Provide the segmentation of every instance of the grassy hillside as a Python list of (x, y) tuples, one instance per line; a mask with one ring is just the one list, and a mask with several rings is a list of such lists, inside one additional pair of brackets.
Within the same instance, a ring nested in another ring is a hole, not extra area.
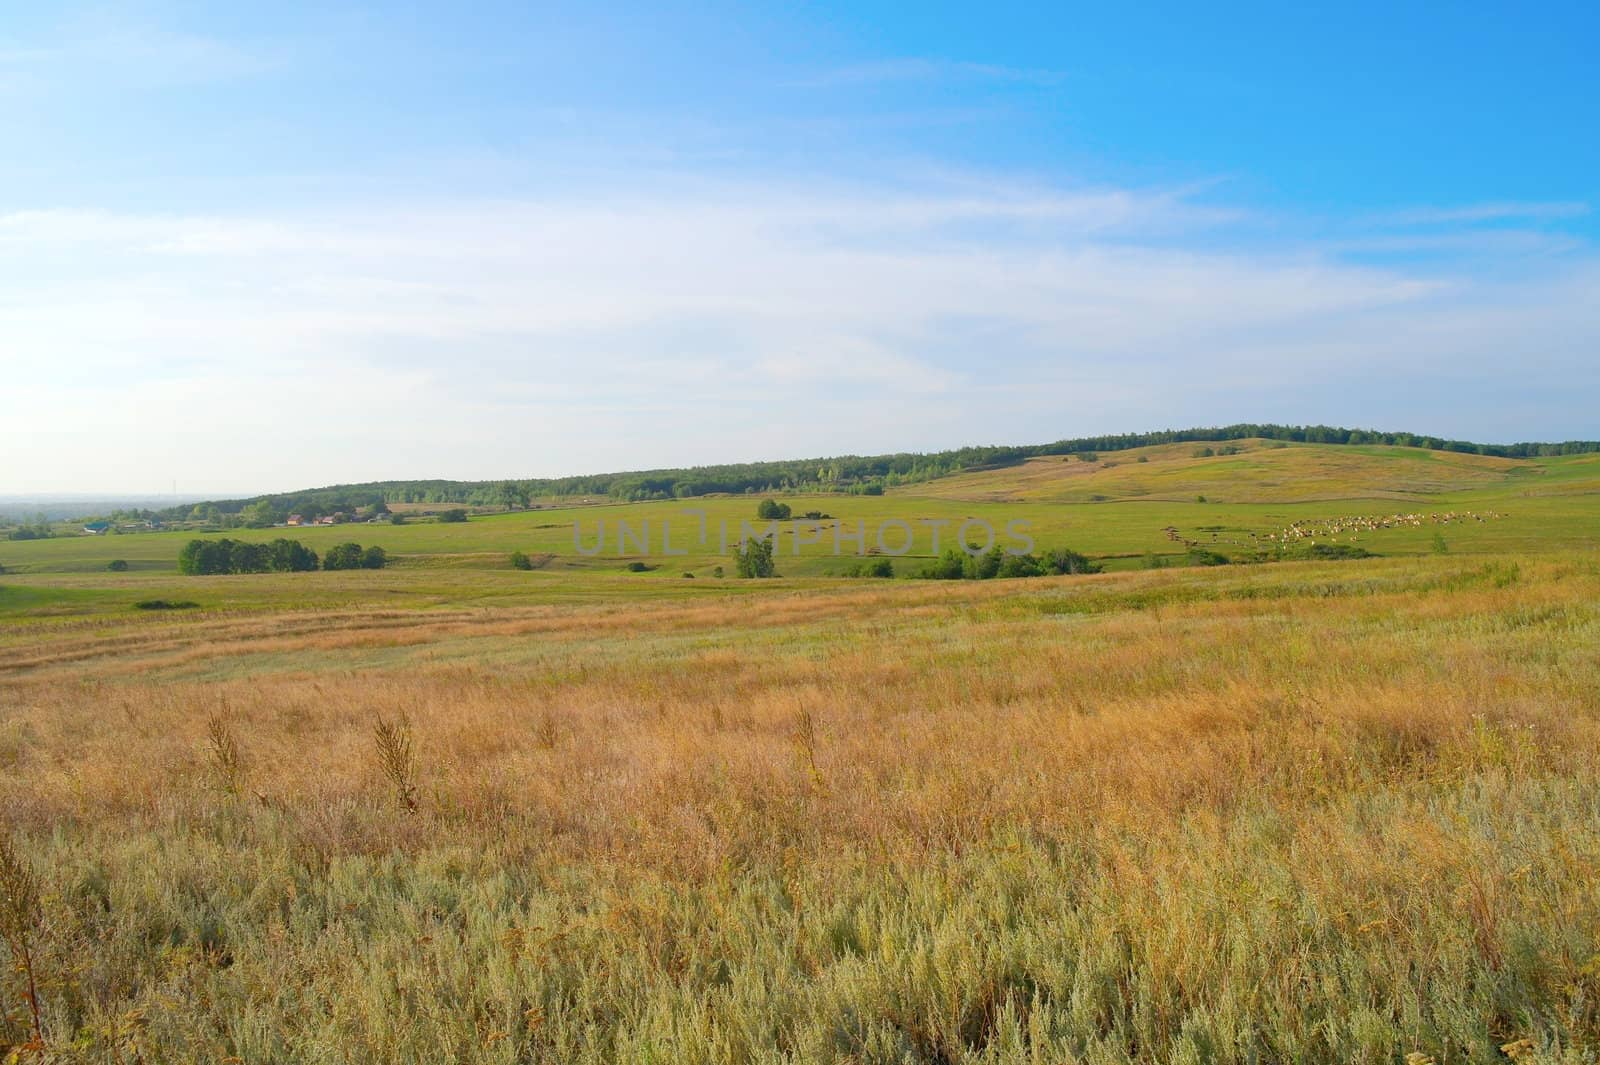
[[(1444, 493), (1510, 487), (1526, 479), (1538, 480), (1560, 463), (1537, 459), (1519, 460), (1400, 447), (1303, 445), (1245, 439), (1223, 447), (1238, 448), (1237, 455), (1206, 455), (1218, 445), (1169, 445), (1101, 455), (1089, 463), (1075, 457), (1035, 457), (1016, 469), (957, 475), (919, 489), (936, 497), (977, 501), (1079, 502), (1140, 499), (1188, 501), (1200, 493), (1219, 502), (1264, 503), (1378, 499), (1421, 503)], [(1600, 456), (1581, 456), (1600, 480)]]
[[(187, 532), (0, 543), (0, 874), (10, 946), (0, 947), (0, 1051), (34, 1059), (29, 986), (39, 1002), (44, 1061), (849, 1063), (1204, 1062), (1595, 1061), (1600, 1045), (1600, 456), (1505, 458), (1382, 447), (1240, 445), (1240, 454), (1197, 457), (1188, 443), (1065, 462), (1056, 457), (864, 496), (784, 494), (792, 509), (833, 515), (797, 556), (784, 533), (775, 580), (736, 580), (715, 529), (755, 519), (757, 495), (507, 512), (464, 522), (231, 531), (238, 538), (381, 544), (398, 560), (388, 570), (187, 577), (174, 564)], [(909, 522), (916, 538), (899, 574), (933, 556), (930, 521), (977, 518), (1100, 557), (1113, 573), (980, 582), (841, 578), (828, 523)], [(1238, 558), (1269, 556), (1287, 536), (1370, 549), (1376, 558), (1144, 570), (1152, 559), (1186, 562), (1189, 543)], [(583, 556), (573, 546), (621, 520), (652, 528), (652, 551)], [(530, 572), (510, 568), (512, 549), (538, 559)], [(663, 522), (683, 555), (661, 553)]]

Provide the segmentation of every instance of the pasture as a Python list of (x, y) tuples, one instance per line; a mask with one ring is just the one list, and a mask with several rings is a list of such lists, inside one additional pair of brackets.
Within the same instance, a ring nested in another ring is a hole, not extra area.
[[(576, 555), (570, 522), (754, 519), (756, 497), (541, 509), (435, 524), (242, 531), (230, 536), (380, 544), (399, 560), (390, 570), (180, 577), (181, 533), (0, 542), (0, 798), (15, 877), (32, 875), (38, 892), (7, 921), (31, 952), (0, 976), (0, 1046), (32, 1056), (31, 980), (43, 1050), (60, 1060), (224, 1062), (1402, 1062), (1596, 1061), (1600, 1048), (1600, 468), (1591, 458), (1433, 462), (1390, 449), (1264, 448), (1209, 460), (1232, 472), (1214, 477), (1188, 447), (1104, 467), (1055, 459), (862, 497), (783, 497), (842, 520), (1026, 519), (1040, 547), (1069, 546), (1112, 564), (1104, 575), (967, 582), (841, 578), (826, 545), (780, 550), (778, 580), (734, 580), (728, 558), (696, 543), (685, 556)], [(1371, 559), (1142, 570), (1146, 556), (1177, 553), (1166, 527), (1202, 543), (1359, 515), (1495, 514), (1495, 518), (1356, 532)], [(510, 550), (553, 556), (529, 573), (509, 568)], [(194, 602), (192, 610), (136, 610), (155, 598)], [(1069, 501), (1084, 479), (1104, 501)]]

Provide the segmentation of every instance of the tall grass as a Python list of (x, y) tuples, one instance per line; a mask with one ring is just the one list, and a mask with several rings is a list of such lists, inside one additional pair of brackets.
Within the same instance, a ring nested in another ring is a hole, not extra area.
[[(17, 675), (0, 686), (12, 781), (0, 794), (19, 864), (39, 877), (32, 964), (52, 982), (36, 999), (51, 1052), (152, 1061), (784, 1062), (1386, 1062), (1595, 1061), (1600, 1045), (1600, 576), (1584, 557), (1493, 569), (1447, 556), (1406, 563), (1119, 575), (992, 587), (848, 589), (711, 604), (626, 604), (341, 622), (286, 635), (284, 619), (239, 620), (262, 633), (219, 643), (200, 629), (163, 629), (140, 662), (74, 652), (72, 674)], [(226, 729), (266, 802), (237, 803), (215, 786), (217, 703), (226, 699)], [(0, 1048), (34, 1039), (13, 978)], [(241, 645), (294, 640), (295, 670), (278, 653), (240, 658)]]

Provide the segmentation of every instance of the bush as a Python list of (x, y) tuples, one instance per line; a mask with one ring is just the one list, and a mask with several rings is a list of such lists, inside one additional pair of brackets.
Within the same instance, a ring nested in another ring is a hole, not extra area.
[(724, 568), (720, 565), (713, 568), (712, 575), (716, 578), (722, 578), (725, 574)]
[(118, 559), (108, 563), (107, 569), (112, 572), (124, 572), (129, 569), (129, 565), (126, 560)]
[(375, 570), (385, 568), (388, 562), (386, 551), (382, 548), (376, 545), (367, 547), (362, 553), (361, 560), (361, 568)]
[(1198, 458), (1213, 457), (1216, 452), (1210, 447), (1195, 448), (1191, 453), (1192, 457)]
[(1082, 451), (1077, 454), (1078, 461), (1086, 463), (1093, 463), (1098, 461), (1099, 457), (1097, 453), (1093, 451)]
[(465, 523), (468, 519), (468, 515), (466, 510), (461, 508), (454, 508), (441, 512), (438, 516), (438, 521), (444, 523)]
[(532, 570), (533, 566), (531, 560), (527, 554), (519, 550), (511, 552), (509, 560), (512, 567), (519, 570)]
[(779, 503), (771, 499), (765, 499), (757, 507), (757, 517), (766, 520), (785, 520), (790, 518), (792, 512), (789, 504)]
[(649, 571), (650, 567), (642, 561), (630, 561), (626, 567), (627, 571), (636, 573)]
[(1100, 573), (1102, 567), (1081, 554), (1066, 548), (1056, 548), (1046, 552), (1041, 562), (1044, 572), (1056, 575)]
[(1139, 463), (1149, 463), (1149, 458), (1145, 455), (1139, 455), (1136, 460)]
[(773, 541), (765, 538), (757, 538), (747, 541), (735, 555), (736, 571), (741, 578), (768, 578), (776, 576)]
[(1375, 557), (1372, 552), (1358, 546), (1347, 544), (1315, 544), (1299, 551), (1292, 552), (1286, 557), (1299, 559), (1318, 560), (1337, 560), (1360, 559)]
[(959, 548), (949, 548), (933, 563), (923, 568), (920, 575), (925, 579), (958, 580), (965, 576), (967, 557)]
[(876, 578), (894, 578), (894, 568), (892, 560), (888, 558), (878, 558), (868, 563), (865, 570), (866, 576)]
[(1045, 571), (1038, 560), (1030, 554), (1016, 555), (1008, 555), (1003, 556), (995, 575), (1000, 578), (1018, 578), (1042, 576)]
[(198, 608), (199, 604), (192, 601), (179, 600), (151, 599), (139, 601), (134, 604), (135, 608), (142, 610), (177, 610)]

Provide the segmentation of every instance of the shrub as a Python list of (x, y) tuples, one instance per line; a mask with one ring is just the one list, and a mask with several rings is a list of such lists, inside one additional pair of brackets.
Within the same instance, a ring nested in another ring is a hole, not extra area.
[(138, 601), (134, 604), (136, 609), (145, 610), (174, 610), (193, 609), (199, 606), (197, 602), (182, 600), (150, 599)]
[(115, 572), (125, 572), (130, 568), (127, 560), (117, 559), (108, 563), (107, 567), (108, 571)]
[(375, 545), (365, 548), (361, 556), (361, 568), (374, 570), (385, 568), (388, 561), (386, 551), (380, 547)]
[(1003, 557), (995, 575), (1000, 578), (1018, 578), (1042, 576), (1045, 571), (1038, 560), (1032, 554), (1014, 555), (1007, 554)]
[(868, 563), (865, 571), (867, 576), (877, 578), (892, 578), (894, 574), (894, 568), (892, 560), (888, 558), (878, 558)]
[(1066, 548), (1056, 548), (1046, 552), (1041, 562), (1043, 572), (1059, 575), (1074, 574), (1089, 574), (1101, 572), (1101, 567), (1082, 554)]
[(934, 562), (922, 569), (921, 576), (925, 579), (958, 580), (964, 578), (967, 556), (959, 548), (949, 548)]
[(1097, 453), (1093, 451), (1082, 451), (1077, 453), (1077, 457), (1078, 461), (1086, 463), (1093, 463), (1098, 461), (1099, 457)]
[(441, 512), (438, 516), (438, 521), (444, 523), (462, 523), (468, 521), (468, 515), (466, 510), (462, 508), (454, 508)]
[(1192, 457), (1198, 458), (1211, 457), (1215, 455), (1214, 449), (1210, 447), (1195, 448), (1191, 453)]
[(1136, 460), (1139, 463), (1149, 463), (1149, 458), (1145, 455), (1139, 455)]
[(511, 552), (509, 560), (512, 567), (519, 570), (531, 570), (533, 567), (532, 562), (527, 554), (519, 550)]
[(650, 568), (645, 562), (635, 560), (628, 563), (626, 567), (627, 571), (636, 573), (648, 571)]
[(785, 520), (790, 518), (792, 512), (789, 504), (779, 503), (769, 498), (762, 501), (757, 507), (757, 517), (766, 520)]

